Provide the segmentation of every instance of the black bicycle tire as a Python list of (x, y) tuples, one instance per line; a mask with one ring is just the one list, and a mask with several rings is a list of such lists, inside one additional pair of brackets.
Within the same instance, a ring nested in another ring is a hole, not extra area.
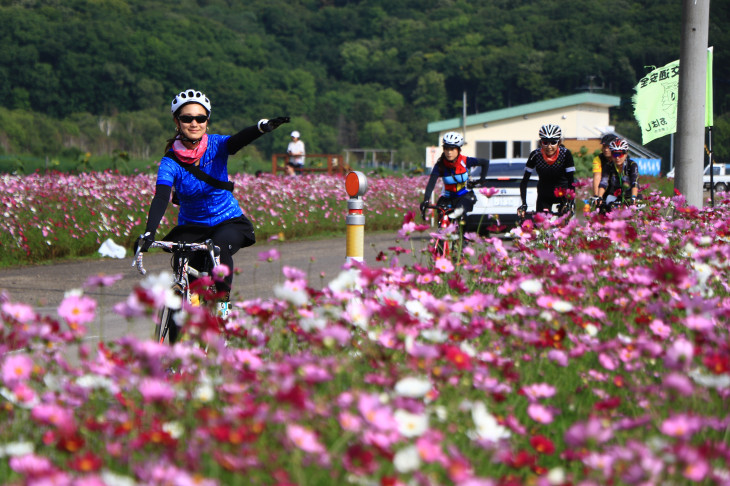
[(171, 324), (175, 324), (172, 318), (173, 309), (165, 306), (159, 311), (157, 320), (155, 324), (155, 333), (154, 335), (156, 342), (161, 343), (169, 342), (169, 328)]

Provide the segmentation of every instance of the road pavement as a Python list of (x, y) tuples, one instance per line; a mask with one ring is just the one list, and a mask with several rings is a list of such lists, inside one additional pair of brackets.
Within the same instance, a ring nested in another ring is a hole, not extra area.
[[(132, 266), (132, 257), (123, 259), (102, 258), (80, 260), (33, 266), (23, 266), (0, 269), (0, 291), (6, 291), (12, 301), (30, 304), (42, 315), (56, 315), (56, 309), (67, 291), (81, 288), (89, 277), (97, 275), (122, 275), (121, 279), (109, 287), (88, 289), (85, 294), (95, 298), (99, 305), (99, 319), (89, 327), (88, 340), (113, 339), (131, 333), (139, 337), (151, 336), (153, 324), (149, 319), (138, 319), (130, 322), (112, 312), (114, 304), (124, 301), (143, 277)], [(292, 266), (307, 272), (310, 287), (321, 289), (340, 272), (346, 260), (345, 236), (338, 238), (289, 242), (265, 242), (240, 250), (234, 257), (234, 265), (241, 270), (234, 278), (234, 301), (271, 297), (273, 285), (284, 281), (281, 271), (284, 266)], [(396, 245), (410, 247), (410, 243), (399, 242), (396, 233), (365, 233), (364, 258), (370, 266), (381, 266), (386, 263), (376, 261), (378, 253)], [(154, 251), (145, 255), (144, 265), (150, 274), (170, 269), (170, 254)], [(259, 261), (258, 254), (276, 248), (281, 256), (277, 261)], [(422, 237), (415, 241), (415, 248), (420, 249), (426, 240)], [(408, 256), (401, 255), (401, 259), (405, 258), (412, 261)]]

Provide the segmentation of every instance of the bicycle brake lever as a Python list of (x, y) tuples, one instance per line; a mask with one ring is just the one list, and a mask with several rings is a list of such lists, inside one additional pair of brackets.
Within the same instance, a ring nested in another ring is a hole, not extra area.
[(143, 254), (142, 252), (138, 252), (135, 257), (135, 260), (133, 264), (133, 268), (135, 265), (138, 271), (141, 275), (146, 275), (147, 271), (146, 270), (143, 266)]

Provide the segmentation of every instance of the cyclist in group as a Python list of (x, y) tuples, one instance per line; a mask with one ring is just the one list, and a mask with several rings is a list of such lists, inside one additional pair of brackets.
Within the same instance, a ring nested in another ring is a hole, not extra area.
[[(233, 274), (233, 255), (241, 248), (255, 244), (254, 226), (244, 214), (232, 192), (233, 184), (228, 181), (228, 157), (266, 133), (289, 121), (289, 117), (279, 117), (271, 120), (263, 119), (233, 135), (208, 134), (211, 106), (210, 100), (201, 91), (190, 89), (181, 92), (174, 97), (171, 104), (171, 111), (176, 130), (175, 136), (169, 139), (158, 169), (155, 191), (149, 210), (144, 234), (140, 236), (135, 245), (135, 250), (147, 251), (154, 240), (156, 231), (168, 205), (173, 187), (175, 191), (172, 202), (179, 201), (178, 225), (162, 239), (168, 241), (194, 243), (211, 239), (220, 249), (220, 262), (228, 267), (231, 272), (221, 281), (217, 281), (215, 286), (226, 309), (230, 296)], [(204, 268), (202, 262), (195, 260), (204, 258), (202, 254), (190, 261), (195, 268)]]
[(424, 194), (424, 198), (420, 205), (421, 213), (424, 214), (431, 198), (432, 193), (439, 178), (443, 181), (444, 189), (437, 202), (438, 206), (450, 207), (449, 218), (455, 220), (472, 210), (477, 198), (472, 190), (466, 185), (469, 178), (469, 169), (477, 166), (481, 167), (479, 183), (484, 183), (489, 167), (490, 160), (466, 156), (460, 153), (465, 140), (462, 135), (456, 132), (447, 132), (442, 139), (442, 146), (443, 152), (436, 162), (431, 172)]
[(536, 212), (541, 213), (545, 211), (550, 211), (553, 204), (566, 202), (568, 191), (574, 191), (574, 183), (575, 167), (573, 157), (570, 151), (561, 144), (562, 130), (557, 124), (546, 124), (539, 129), (540, 147), (531, 152), (526, 163), (524, 175), (520, 185), (520, 193), (522, 204), (518, 210), (518, 214), (523, 218), (527, 208), (526, 198), (528, 181), (534, 172), (538, 173)]
[(603, 173), (599, 187), (598, 194), (601, 199), (600, 204), (609, 204), (615, 201), (624, 204), (634, 204), (638, 197), (638, 181), (639, 171), (638, 164), (633, 160), (628, 157), (628, 144), (626, 140), (617, 138), (609, 143), (612, 163), (608, 171)]
[(595, 156), (593, 160), (593, 196), (592, 201), (594, 204), (598, 204), (599, 194), (599, 186), (602, 176), (602, 174), (608, 172), (612, 164), (611, 153), (609, 143), (618, 138), (614, 133), (604, 135), (601, 139), (601, 153)]

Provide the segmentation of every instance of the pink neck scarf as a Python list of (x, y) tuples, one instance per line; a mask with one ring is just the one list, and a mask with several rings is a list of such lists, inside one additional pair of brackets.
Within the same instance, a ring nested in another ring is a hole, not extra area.
[(208, 135), (205, 133), (199, 143), (197, 143), (193, 149), (187, 149), (180, 139), (174, 141), (172, 148), (175, 154), (181, 162), (188, 164), (193, 164), (201, 158), (207, 149)]

